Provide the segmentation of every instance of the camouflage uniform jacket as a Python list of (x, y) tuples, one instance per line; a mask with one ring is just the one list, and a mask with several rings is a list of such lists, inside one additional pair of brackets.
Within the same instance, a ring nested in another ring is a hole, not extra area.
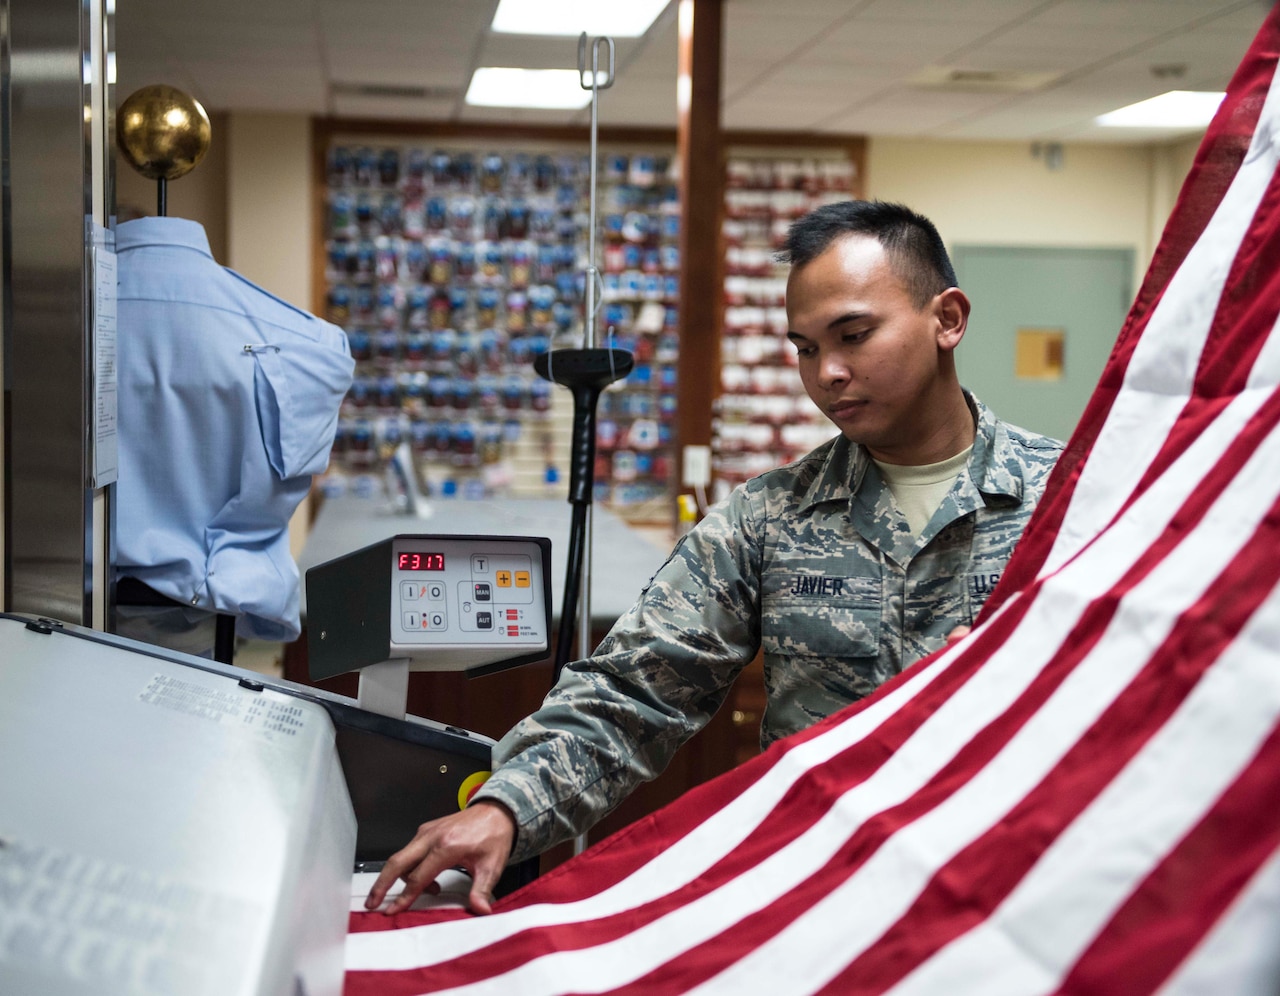
[(762, 474), (738, 488), (687, 535), (590, 658), (569, 665), (538, 711), (512, 729), (495, 748), (496, 773), (475, 796), (505, 803), (517, 819), (516, 861), (583, 831), (617, 805), (637, 785), (660, 774), (677, 748), (701, 728), (724, 701), (733, 680), (762, 647), (768, 703), (760, 732), (763, 746), (808, 726), (867, 694), (917, 660), (941, 647), (950, 629), (971, 624), (1011, 554), (1062, 448), (1059, 442), (1003, 423), (969, 395), (978, 430), (968, 463), (922, 533), (915, 537), (865, 450), (838, 436), (791, 465)]

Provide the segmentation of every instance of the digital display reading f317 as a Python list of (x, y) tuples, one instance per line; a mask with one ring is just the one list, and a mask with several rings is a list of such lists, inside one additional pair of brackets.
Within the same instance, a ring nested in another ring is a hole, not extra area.
[(402, 571), (445, 571), (445, 558), (443, 553), (432, 552), (399, 553), (398, 558), (398, 569)]

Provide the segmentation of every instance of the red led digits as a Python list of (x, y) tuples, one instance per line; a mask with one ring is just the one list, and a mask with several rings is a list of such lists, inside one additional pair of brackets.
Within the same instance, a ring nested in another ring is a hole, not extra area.
[(445, 570), (445, 558), (442, 552), (403, 552), (398, 555), (397, 568), (401, 571), (424, 571), (441, 572)]

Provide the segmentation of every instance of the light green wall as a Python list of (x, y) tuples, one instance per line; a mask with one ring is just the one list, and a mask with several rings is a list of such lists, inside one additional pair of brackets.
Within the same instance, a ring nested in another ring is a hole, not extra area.
[[(954, 254), (958, 278), (974, 303), (966, 334), (955, 355), (959, 380), (1006, 421), (1065, 441), (1072, 433), (1097, 383), (1132, 301), (1133, 250), (1112, 248), (959, 246)], [(1062, 365), (1057, 376), (1047, 379), (1034, 375), (1018, 377), (1015, 360), (1019, 330), (1058, 330), (1062, 335)]]

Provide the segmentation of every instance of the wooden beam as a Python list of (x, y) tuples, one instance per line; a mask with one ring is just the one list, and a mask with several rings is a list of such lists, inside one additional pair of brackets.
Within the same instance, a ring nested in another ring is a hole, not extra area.
[(680, 174), (680, 277), (677, 453), (676, 458), (677, 491), (687, 492), (679, 471), (686, 446), (711, 446), (713, 403), (719, 392), (720, 343), (723, 320), (724, 257), (721, 236), (724, 195), (724, 149), (720, 125), (723, 0), (679, 0), (679, 40), (677, 91), (677, 156)]

